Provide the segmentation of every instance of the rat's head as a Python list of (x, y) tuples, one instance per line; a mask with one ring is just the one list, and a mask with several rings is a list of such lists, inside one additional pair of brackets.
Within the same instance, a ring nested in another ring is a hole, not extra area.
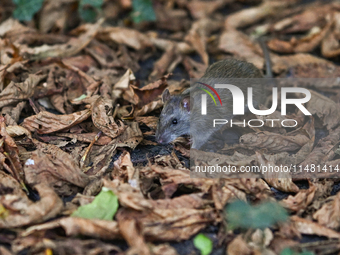
[(157, 142), (162, 143), (169, 143), (174, 140), (178, 137), (184, 135), (189, 135), (190, 127), (190, 96), (177, 95), (171, 96), (167, 88), (163, 93), (162, 98), (164, 105), (163, 109), (160, 115), (156, 133), (156, 138)]

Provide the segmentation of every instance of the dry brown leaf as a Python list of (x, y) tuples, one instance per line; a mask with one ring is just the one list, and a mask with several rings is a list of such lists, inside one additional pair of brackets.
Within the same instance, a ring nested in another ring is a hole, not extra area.
[(115, 139), (115, 140), (117, 147), (128, 147), (132, 149), (135, 149), (138, 144), (143, 140), (143, 135), (141, 131), (137, 122), (130, 122), (132, 123), (127, 123), (127, 125), (125, 131), (119, 136)]
[(66, 115), (58, 115), (45, 111), (43, 111), (35, 115), (25, 118), (22, 126), (26, 128), (32, 132), (36, 132), (40, 134), (46, 134), (66, 129), (76, 125), (82, 122), (88, 118), (92, 113), (90, 109), (81, 111)]
[(271, 55), (272, 66), (273, 72), (278, 73), (289, 70), (290, 68), (295, 67), (301, 65), (307, 65), (307, 64), (311, 65), (316, 64), (333, 65), (333, 63), (324, 59), (308, 54), (304, 53), (299, 53), (297, 54), (284, 56), (280, 56), (272, 54)]
[(111, 182), (104, 180), (103, 182), (105, 187), (109, 188), (110, 189), (118, 196), (119, 202), (122, 207), (124, 207), (139, 211), (148, 211), (153, 208), (152, 204), (149, 200), (145, 199), (141, 192), (137, 188), (133, 187), (129, 184), (125, 183), (121, 183), (117, 180), (115, 180)]
[(164, 76), (160, 79), (143, 87), (140, 89), (134, 86), (130, 86), (133, 88), (134, 92), (138, 97), (139, 98), (138, 103), (138, 107), (140, 107), (150, 103), (160, 96), (164, 90), (168, 85), (167, 83), (167, 79), (169, 79), (170, 74)]
[(96, 35), (101, 25), (104, 21), (104, 19), (100, 19), (96, 24), (92, 24), (87, 26), (87, 31), (82, 35), (77, 38), (71, 38), (68, 43), (64, 44), (57, 44), (52, 46), (45, 44), (41, 46), (38, 46), (34, 48), (25, 47), (24, 44), (20, 49), (20, 55), (26, 55), (29, 59), (33, 60), (37, 60), (42, 59), (49, 57), (67, 57), (72, 56), (76, 54), (86, 47)]
[(233, 239), (233, 241), (228, 245), (227, 249), (227, 253), (231, 255), (249, 255), (253, 254), (252, 248), (248, 246), (247, 242), (245, 242), (241, 235), (240, 235)]
[(193, 47), (200, 56), (202, 60), (206, 67), (209, 65), (209, 56), (206, 48), (207, 38), (212, 31), (217, 29), (222, 26), (221, 25), (220, 23), (210, 19), (206, 18), (197, 21), (193, 23), (191, 28), (188, 32), (188, 33), (184, 39), (187, 42)]
[(86, 170), (89, 175), (93, 175), (100, 176), (104, 174), (111, 164), (112, 158), (115, 155), (117, 147), (127, 147), (133, 149), (142, 141), (143, 137), (142, 133), (137, 122), (133, 122), (127, 124), (124, 132), (109, 143), (99, 148), (93, 148), (89, 156), (84, 162), (86, 166), (87, 165), (91, 164), (90, 168)]
[(119, 224), (121, 217), (136, 219), (141, 227), (141, 230), (143, 235), (147, 241), (175, 241), (186, 240), (197, 233), (211, 222), (215, 222), (218, 216), (213, 209), (204, 209), (200, 210), (184, 208), (176, 209), (159, 209), (155, 208), (151, 213), (134, 211), (130, 209), (123, 208), (117, 212), (117, 217)]
[[(24, 182), (25, 180), (25, 176), (22, 165), (20, 161), (18, 148), (15, 142), (10, 136), (7, 132), (6, 129), (5, 121), (4, 117), (0, 116), (0, 167), (6, 169), (22, 186), (22, 187), (26, 189)], [(10, 164), (8, 166), (8, 160)]]
[(33, 141), (36, 143), (38, 149), (32, 152), (30, 158), (26, 161), (24, 169), (27, 183), (31, 185), (34, 185), (38, 183), (43, 183), (51, 187), (53, 187), (58, 194), (70, 195), (78, 189), (72, 185), (80, 187), (85, 187), (89, 183), (90, 179), (88, 176), (82, 173), (77, 163), (70, 155), (54, 145), (41, 143), (37, 141)]
[(245, 134), (240, 137), (240, 145), (245, 148), (252, 149), (260, 149), (264, 148), (272, 152), (294, 151), (301, 148), (304, 145), (310, 140), (306, 134), (302, 132), (295, 132), (291, 134), (283, 135), (266, 131), (261, 131), (263, 132)]
[(170, 48), (174, 46), (172, 45), (176, 45), (177, 51), (181, 54), (189, 54), (193, 52), (194, 52), (194, 50), (188, 43), (184, 42), (176, 42), (174, 41), (161, 38), (157, 38), (154, 34), (150, 34), (150, 39), (153, 44), (158, 48), (164, 51), (165, 51)]
[(190, 25), (190, 21), (186, 11), (180, 8), (169, 8), (168, 6), (164, 5), (155, 5), (154, 9), (155, 11), (157, 22), (157, 27), (158, 29), (162, 29), (174, 31), (178, 31), (187, 30)]
[[(93, 40), (85, 50), (88, 53), (96, 60), (97, 60), (101, 67), (104, 68), (113, 68), (123, 66), (127, 68), (129, 67), (128, 63), (124, 63), (118, 59), (119, 54), (114, 51), (109, 47), (107, 45), (100, 42), (96, 40)], [(94, 65), (88, 65), (91, 66), (96, 66), (96, 64)]]
[[(154, 255), (179, 255), (174, 247), (173, 247), (169, 244), (161, 244), (156, 246), (152, 245), (151, 248), (151, 253)], [(149, 246), (150, 248), (150, 243)]]
[(106, 135), (112, 138), (115, 138), (124, 132), (126, 128), (122, 122), (120, 120), (117, 125), (114, 119), (113, 114), (114, 109), (112, 100), (106, 99), (99, 97), (93, 104), (91, 109), (92, 115), (92, 120), (95, 126), (100, 130)]
[(67, 24), (67, 19), (69, 15), (69, 12), (72, 10), (71, 1), (63, 0), (65, 1), (49, 1), (45, 4), (43, 6), (40, 11), (39, 28), (42, 33), (46, 33), (53, 28), (54, 29), (59, 31), (63, 31), (66, 28)]
[(307, 110), (312, 114), (315, 114), (323, 121), (323, 125), (327, 127), (328, 131), (340, 124), (340, 105), (336, 103), (332, 100), (312, 90), (308, 90), (311, 92), (311, 98), (308, 102), (306, 106)]
[(222, 181), (222, 180), (213, 185), (212, 188), (212, 192), (211, 190), (213, 200), (215, 205), (215, 208), (218, 210), (222, 210), (224, 209), (227, 202), (236, 197), (237, 197), (232, 188), (228, 188), (229, 185), (228, 185), (226, 181)]
[(2, 22), (0, 26), (0, 36), (2, 37), (8, 32), (12, 30), (15, 30), (15, 28), (20, 28), (24, 30), (24, 29), (28, 29), (28, 28), (21, 24), (18, 20), (11, 18), (10, 18), (5, 21)]
[(306, 144), (302, 146), (300, 150), (294, 155), (291, 158), (290, 156), (286, 157), (287, 161), (286, 160), (287, 164), (292, 164), (297, 165), (299, 164), (306, 159), (306, 157), (310, 154), (313, 149), (315, 140), (315, 136), (314, 119), (315, 118), (311, 117), (304, 126), (303, 129), (308, 135), (310, 139)]
[[(100, 240), (86, 238), (80, 239), (76, 237), (65, 238), (59, 239), (51, 239), (44, 236), (39, 234), (25, 237), (19, 237), (13, 242), (12, 247), (13, 252), (16, 254), (20, 253), (28, 249), (31, 250), (39, 250), (45, 253), (62, 254), (66, 251), (70, 254), (96, 254), (100, 253), (104, 254), (106, 253), (119, 254), (123, 252), (119, 247)], [(54, 232), (52, 230), (45, 232)]]
[(285, 248), (297, 246), (299, 245), (299, 242), (291, 239), (286, 238), (279, 236), (275, 236), (274, 240), (271, 242), (270, 246), (272, 249), (276, 254), (280, 254)]
[(34, 203), (29, 200), (26, 196), (21, 196), (13, 195), (9, 194), (0, 196), (0, 203), (4, 208), (3, 217), (0, 218), (0, 228), (9, 228), (25, 226), (25, 225), (43, 222), (56, 216), (61, 210), (63, 206), (63, 202), (57, 195), (48, 185), (42, 184), (38, 184), (34, 186), (38, 192), (40, 196), (40, 200)]
[(321, 30), (308, 35), (297, 40), (297, 39), (292, 38), (290, 42), (289, 42), (282, 41), (278, 39), (273, 39), (268, 42), (268, 46), (271, 50), (282, 53), (295, 53), (293, 52), (300, 53), (310, 52), (312, 51), (318, 46), (328, 33), (332, 26), (333, 22), (328, 22), (328, 24)]
[(280, 202), (281, 205), (286, 208), (290, 210), (296, 212), (300, 212), (298, 213), (305, 211), (305, 210), (309, 204), (313, 201), (316, 190), (316, 188), (310, 181), (309, 183), (310, 186), (308, 190), (303, 189), (305, 190), (300, 189), (300, 191), (294, 196), (290, 195), (285, 199)]
[(257, 68), (262, 69), (264, 62), (262, 55), (262, 51), (259, 45), (255, 44), (250, 39), (247, 35), (239, 31), (230, 28), (225, 30), (221, 36), (219, 43), (218, 48), (223, 51), (234, 54), (237, 57), (242, 58), (251, 63), (255, 65)]
[(136, 104), (138, 103), (138, 97), (135, 95), (133, 90), (130, 84), (136, 79), (131, 69), (128, 69), (125, 73), (113, 87), (112, 90), (112, 100), (116, 100), (122, 96), (122, 93), (124, 99), (135, 105)]
[[(81, 84), (86, 90), (85, 95), (86, 93), (87, 98), (90, 98), (98, 88), (101, 82), (99, 81), (97, 81), (92, 77), (84, 72), (79, 68), (75, 66), (74, 66), (72, 62), (69, 64), (70, 61), (64, 60), (61, 62), (70, 70), (74, 72), (74, 74), (78, 75)], [(76, 99), (78, 98), (70, 98), (71, 103), (75, 104), (79, 104), (79, 100)], [(79, 60), (83, 60), (83, 64), (86, 59), (82, 58)]]
[[(303, 169), (307, 166), (309, 167), (313, 164), (316, 166), (322, 163), (321, 167), (323, 167), (323, 163), (328, 161), (332, 159), (334, 156), (334, 154), (332, 150), (337, 143), (338, 145), (338, 142), (340, 138), (340, 127), (331, 132), (329, 135), (324, 138), (322, 138), (314, 148), (312, 152), (300, 163), (299, 168)], [(307, 176), (309, 178), (316, 178), (318, 175), (320, 179), (322, 173), (315, 173), (302, 171), (302, 173), (297, 173), (297, 176), (304, 178)]]
[(22, 136), (20, 135), (25, 135), (29, 137), (31, 137), (31, 135), (30, 130), (29, 132), (26, 128), (16, 125), (12, 125), (14, 126), (8, 126), (6, 127), (6, 131), (11, 137)]
[(340, 26), (339, 17), (340, 19), (340, 12), (335, 12), (336, 13), (333, 13), (334, 24), (335, 22), (333, 31), (328, 32), (328, 33), (325, 37), (322, 42), (321, 48), (321, 52), (324, 57), (330, 58), (335, 57), (340, 54), (339, 36)]
[(129, 214), (125, 215), (118, 212), (117, 216), (116, 217), (117, 219), (120, 232), (129, 245), (135, 250), (138, 251), (138, 254), (145, 255), (151, 255), (149, 248), (146, 243), (142, 234), (142, 230), (138, 224), (137, 219), (131, 218)]
[(34, 90), (37, 85), (41, 80), (45, 78), (45, 77), (46, 76), (42, 75), (29, 74), (28, 78), (23, 82), (19, 83), (13, 82), (13, 81), (9, 84), (7, 86), (0, 94), (0, 108), (1, 108), (7, 105), (30, 98), (34, 94)]
[(14, 254), (5, 248), (6, 247), (0, 246), (0, 247), (0, 254), (5, 255), (12, 255)]
[(294, 215), (290, 217), (290, 219), (296, 227), (301, 234), (312, 235), (324, 236), (330, 238), (335, 238), (339, 239), (340, 238), (340, 234), (339, 233), (335, 231), (325, 227), (319, 224), (306, 219), (304, 219)]
[(187, 71), (190, 77), (192, 78), (196, 78), (198, 79), (202, 77), (207, 67), (206, 65), (199, 62), (197, 62), (191, 58), (187, 56), (185, 56), (182, 63)]
[(133, 187), (139, 190), (140, 188), (139, 173), (139, 169), (134, 167), (131, 161), (130, 153), (126, 151), (124, 151), (120, 157), (119, 158), (119, 159), (114, 162), (114, 169), (112, 173), (112, 176), (123, 177), (122, 179), (128, 179), (128, 183)]
[[(274, 162), (271, 162), (266, 159), (261, 153), (257, 152), (256, 153), (258, 164), (262, 166), (261, 167), (265, 166), (267, 167), (269, 171), (263, 173), (263, 176), (266, 182), (270, 185), (279, 190), (286, 192), (292, 192), (297, 193), (299, 190), (298, 186), (295, 185), (292, 180), (291, 174), (282, 170), (278, 172), (271, 172), (270, 169), (275, 169), (275, 167), (277, 167)], [(289, 170), (288, 166), (287, 169)]]
[(0, 171), (1, 189), (3, 193), (2, 193), (3, 195), (7, 193), (8, 191), (8, 194), (16, 195), (19, 197), (26, 197), (26, 193), (22, 190), (22, 186), (20, 186), (19, 182), (16, 180), (11, 176), (7, 174), (2, 171)]
[(146, 114), (162, 107), (163, 105), (163, 103), (161, 99), (158, 99), (160, 100), (150, 102), (149, 104), (145, 105), (139, 110), (134, 112), (134, 116), (141, 116), (146, 115)]
[(182, 208), (197, 209), (201, 209), (206, 207), (210, 204), (212, 204), (212, 201), (208, 199), (203, 199), (204, 193), (193, 193), (195, 194), (185, 195), (180, 196), (172, 199), (166, 199), (150, 200), (151, 204), (154, 208), (161, 209), (178, 209)]
[(156, 130), (158, 122), (158, 117), (152, 116), (138, 116), (134, 119), (140, 124), (144, 124), (150, 128), (154, 130)]
[(208, 191), (217, 180), (216, 179), (200, 178), (191, 178), (189, 170), (176, 170), (171, 167), (161, 167), (156, 165), (152, 165), (150, 166), (151, 170), (160, 175), (161, 181), (163, 185), (165, 185), (169, 183), (173, 183), (177, 185), (188, 185), (188, 186), (192, 185), (197, 187), (203, 192), (208, 192)]
[(234, 0), (226, 0), (208, 1), (210, 2), (203, 1), (197, 0), (199, 1), (190, 1), (187, 3), (187, 7), (189, 10), (192, 16), (196, 19), (200, 19), (205, 18), (209, 16), (217, 10), (217, 9), (222, 8), (227, 4), (234, 2)]
[(261, 5), (255, 7), (244, 9), (228, 16), (225, 21), (225, 28), (228, 29), (232, 28), (233, 29), (243, 27), (254, 24), (258, 21), (263, 19), (269, 16), (275, 15), (276, 13), (281, 11), (289, 6), (289, 5), (294, 4), (295, 0), (291, 0), (289, 1), (263, 1)]
[(15, 41), (16, 38), (19, 37), (25, 36), (30, 33), (36, 33), (35, 29), (29, 27), (22, 24), (17, 20), (12, 18), (10, 18), (5, 21), (1, 23), (0, 28), (0, 35), (1, 37), (5, 37), (6, 35), (6, 38), (11, 39), (11, 41)]
[(122, 27), (108, 27), (104, 28), (101, 28), (98, 33), (97, 37), (105, 41), (112, 41), (119, 44), (124, 44), (137, 50), (140, 50), (147, 47), (152, 47), (153, 45), (149, 37), (142, 33), (136, 30), (126, 28)]
[[(91, 143), (95, 138), (97, 134), (98, 133), (84, 133), (78, 134), (62, 133), (58, 133), (55, 135), (62, 137), (67, 137), (73, 139), (77, 139), (75, 140), (87, 143)], [(102, 134), (94, 144), (99, 145), (106, 145), (112, 141), (112, 138), (109, 137)]]
[[(330, 88), (337, 87), (339, 83), (338, 79), (336, 78), (340, 76), (340, 67), (331, 63), (315, 63), (310, 64), (306, 63), (308, 64), (299, 65), (292, 68), (290, 70), (292, 77), (297, 78), (314, 78), (312, 79), (318, 78), (317, 82), (314, 82), (314, 86), (317, 88)], [(318, 79), (320, 78), (329, 78), (327, 79)]]
[(176, 46), (174, 43), (171, 47), (167, 48), (159, 60), (155, 62), (153, 71), (152, 72), (149, 76), (149, 80), (154, 80), (158, 79), (168, 71), (169, 73), (170, 66), (177, 65), (179, 61), (180, 63), (181, 57), (176, 50)]
[[(13, 44), (9, 43), (8, 41), (4, 39), (4, 40), (0, 38), (0, 46), (2, 50), (0, 53), (0, 57), (1, 63), (5, 65), (6, 66), (1, 66), (1, 70), (2, 70), (0, 73), (2, 78), (4, 78), (7, 72), (6, 69), (8, 67), (12, 64), (18, 61), (22, 61), (22, 58), (15, 53), (17, 53), (16, 48), (13, 47)], [(1, 91), (4, 87), (4, 83), (3, 79), (0, 83), (0, 85)]]
[(1, 111), (1, 115), (7, 115), (5, 116), (6, 120), (6, 124), (8, 125), (7, 120), (8, 117), (12, 119), (14, 122), (10, 124), (13, 125), (17, 125), (18, 122), (20, 117), (21, 111), (25, 108), (26, 104), (26, 102), (25, 101), (19, 102), (15, 107), (11, 106), (7, 106), (3, 107)]
[(316, 2), (315, 4), (310, 6), (306, 6), (306, 8), (302, 9), (302, 13), (295, 14), (295, 15), (284, 18), (272, 25), (272, 27), (275, 31), (279, 31), (285, 34), (291, 34), (305, 32), (315, 27), (319, 27), (323, 25), (325, 21), (325, 17), (333, 10), (336, 4), (334, 3), (322, 5), (321, 1), (320, 3)]
[[(117, 146), (116, 143), (116, 139), (113, 139), (111, 142), (106, 145), (98, 147), (94, 145), (89, 154), (84, 160), (84, 156), (82, 152), (82, 157), (81, 162), (85, 167), (82, 166), (82, 169), (89, 175), (101, 176), (106, 172), (110, 165), (112, 160), (112, 158), (116, 153)], [(90, 166), (91, 164), (91, 167), (87, 167), (85, 166)]]
[(114, 239), (121, 238), (121, 235), (119, 231), (118, 224), (116, 221), (112, 221), (93, 219), (88, 219), (72, 217), (66, 217), (68, 218), (63, 218), (42, 224), (33, 226), (29, 228), (20, 235), (26, 237), (27, 236), (32, 235), (39, 232), (61, 227), (63, 228), (67, 236), (76, 236), (81, 235), (90, 236), (96, 238), (112, 240)]
[(319, 224), (329, 228), (336, 229), (338, 229), (340, 225), (340, 214), (339, 216), (340, 210), (339, 211), (340, 205), (340, 193), (336, 193), (338, 194), (329, 198), (330, 201), (326, 201), (326, 203), (317, 211), (313, 214), (313, 219), (317, 220)]

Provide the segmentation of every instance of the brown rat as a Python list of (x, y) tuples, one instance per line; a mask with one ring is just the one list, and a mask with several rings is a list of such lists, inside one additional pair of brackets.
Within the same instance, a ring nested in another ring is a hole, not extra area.
[[(202, 90), (194, 88), (202, 87), (199, 82), (204, 82), (214, 86), (214, 84), (225, 83), (225, 78), (264, 78), (262, 72), (252, 64), (245, 61), (229, 58), (217, 62), (209, 66), (202, 78), (189, 89), (178, 95), (170, 96), (168, 88), (163, 92), (162, 99), (164, 103), (163, 109), (160, 115), (159, 121), (156, 133), (156, 140), (160, 143), (169, 143), (180, 136), (187, 135), (191, 135), (192, 142), (192, 148), (199, 149), (206, 143), (211, 135), (219, 129), (222, 125), (212, 129), (212, 123), (214, 119), (220, 119), (222, 115), (226, 119), (232, 118), (232, 96), (229, 90), (225, 89), (219, 92), (222, 102), (227, 102), (227, 107), (221, 107), (209, 108), (214, 106), (213, 100), (207, 100), (207, 109), (215, 109), (203, 117), (201, 114), (200, 95), (202, 94)], [(260, 82), (259, 84), (253, 87), (254, 108), (264, 102), (264, 89)], [(241, 82), (238, 86), (246, 96), (247, 85)], [(268, 74), (270, 66), (267, 59), (267, 72)]]

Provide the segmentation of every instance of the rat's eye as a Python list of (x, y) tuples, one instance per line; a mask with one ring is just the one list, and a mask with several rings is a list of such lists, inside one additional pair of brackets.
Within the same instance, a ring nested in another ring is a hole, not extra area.
[(176, 125), (177, 123), (177, 119), (173, 119), (172, 122), (172, 124)]

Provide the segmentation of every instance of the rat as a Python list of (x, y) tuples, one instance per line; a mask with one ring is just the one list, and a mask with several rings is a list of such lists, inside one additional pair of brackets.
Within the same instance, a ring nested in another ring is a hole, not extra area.
[[(226, 119), (232, 118), (232, 96), (229, 90), (226, 89), (220, 90), (219, 94), (222, 101), (226, 103), (227, 107), (222, 108), (214, 107), (212, 100), (207, 100), (207, 109), (215, 109), (209, 114), (205, 115), (201, 115), (201, 108), (200, 99), (202, 92), (199, 88), (203, 82), (212, 86), (219, 83), (225, 83), (226, 78), (263, 78), (265, 77), (261, 71), (251, 63), (233, 58), (229, 58), (214, 63), (207, 68), (204, 75), (190, 88), (178, 95), (170, 95), (169, 89), (165, 89), (162, 95), (162, 99), (164, 106), (160, 116), (157, 127), (156, 136), (157, 143), (166, 144), (171, 142), (180, 136), (186, 135), (190, 135), (192, 140), (192, 144), (191, 148), (199, 149), (208, 141), (210, 136), (222, 127), (222, 125), (212, 128), (213, 119), (220, 119), (222, 115)], [(264, 103), (265, 98), (264, 93), (264, 86), (260, 83), (253, 86), (253, 100), (254, 107)], [(266, 64), (266, 77), (272, 77), (269, 55), (263, 43), (261, 44), (264, 53)], [(247, 84), (241, 82), (238, 86), (246, 96)]]

